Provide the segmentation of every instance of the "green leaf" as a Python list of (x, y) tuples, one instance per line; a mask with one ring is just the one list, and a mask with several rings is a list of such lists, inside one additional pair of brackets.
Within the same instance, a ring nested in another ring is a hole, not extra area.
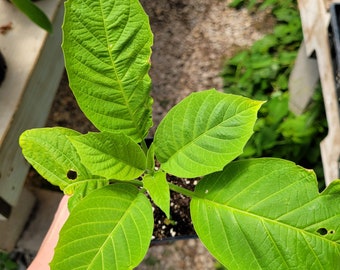
[(31, 0), (11, 0), (12, 3), (36, 24), (47, 31), (51, 33), (52, 31), (52, 25), (50, 21), (43, 11), (40, 9), (34, 4), (33, 4)]
[[(284, 118), (288, 116), (289, 112), (289, 106), (288, 108), (289, 99), (289, 95), (286, 93), (278, 95), (272, 98), (263, 106), (268, 112), (266, 119), (270, 125), (276, 125), (282, 122)], [(274, 127), (277, 128), (277, 126)]]
[(174, 107), (169, 112), (160, 124), (155, 134), (154, 142), (156, 156), (160, 163), (163, 170), (171, 174), (181, 177), (191, 178), (208, 174), (223, 169), (224, 166), (242, 153), (243, 148), (253, 132), (253, 127), (256, 120), (257, 112), (262, 102), (252, 100), (239, 96), (225, 94), (212, 90), (192, 94)]
[(146, 168), (146, 157), (143, 151), (137, 143), (136, 143), (129, 137), (123, 133), (98, 132), (100, 133), (91, 132), (87, 134), (75, 137), (71, 136), (70, 139), (77, 151), (83, 164), (95, 175), (99, 175), (108, 179), (125, 180), (131, 180), (140, 176)]
[(252, 52), (256, 52), (260, 54), (264, 54), (269, 52), (268, 51), (272, 48), (276, 46), (278, 46), (278, 41), (275, 35), (271, 34), (268, 34), (261, 39), (253, 43), (251, 50)]
[(282, 122), (278, 129), (279, 132), (281, 132), (285, 139), (293, 141), (294, 143), (301, 144), (307, 143), (312, 140), (313, 140), (313, 136), (317, 131), (316, 129), (308, 119), (309, 115), (307, 113), (294, 117), (287, 118), (284, 122)]
[(151, 239), (153, 228), (153, 218), (152, 207), (147, 197), (143, 194), (133, 185), (124, 183), (117, 183), (92, 192), (74, 208), (60, 233), (59, 241), (55, 250), (55, 254), (51, 264), (51, 269), (63, 270), (76, 269), (99, 270), (132, 269), (139, 264), (147, 252)]
[[(41, 176), (48, 180), (51, 184), (59, 186), (61, 190), (65, 189), (76, 181), (84, 181), (93, 178), (92, 174), (83, 166), (73, 146), (67, 136), (80, 136), (80, 133), (69, 129), (57, 127), (55, 128), (44, 128), (28, 130), (21, 134), (19, 141), (23, 154), (27, 160), (37, 171)], [(74, 175), (74, 177), (67, 176), (71, 171)], [(73, 193), (69, 190), (67, 194), (71, 195)]]
[(190, 206), (193, 224), (198, 235), (210, 252), (229, 269), (339, 269), (340, 261), (340, 180), (335, 181), (320, 195), (317, 188), (317, 182), (314, 172), (295, 165), (293, 162), (272, 158), (263, 159), (245, 160), (234, 162), (225, 167), (223, 171), (204, 177), (197, 186), (195, 192), (198, 197), (193, 198)]
[(5, 270), (17, 270), (19, 269), (19, 265), (14, 261), (13, 260), (11, 254), (6, 253), (2, 251), (0, 251), (0, 269)]
[(68, 0), (65, 5), (65, 16), (63, 28), (63, 42), (62, 47), (64, 52), (65, 62), (71, 88), (81, 109), (99, 130), (114, 132), (118, 130), (130, 136), (134, 141), (139, 142), (146, 136), (152, 124), (151, 113), (152, 99), (149, 95), (151, 82), (148, 72), (150, 65), (151, 46), (153, 39), (148, 19), (138, 0), (114, 0), (110, 1), (96, 0)]
[(299, 16), (298, 14), (298, 10), (295, 8), (280, 8), (276, 10), (275, 9), (274, 14), (275, 16), (278, 21), (281, 21), (289, 23), (289, 22), (293, 20)]
[(279, 61), (281, 65), (287, 65), (287, 66), (291, 65), (296, 62), (295, 61), (297, 56), (297, 52), (296, 51), (290, 52), (286, 52), (284, 51), (279, 54)]
[(236, 66), (241, 65), (247, 62), (247, 59), (249, 62), (249, 51), (245, 50), (240, 52), (239, 52), (234, 56), (232, 58), (228, 60), (228, 64)]
[(239, 8), (244, 4), (244, 0), (233, 0), (229, 5), (229, 7), (235, 8)]
[(153, 175), (149, 175), (149, 174), (144, 176), (143, 181), (144, 186), (150, 195), (151, 198), (154, 202), (166, 215), (169, 220), (170, 218), (170, 191), (168, 183), (166, 177), (166, 173), (162, 171), (157, 171)]
[(266, 10), (264, 9), (268, 8), (272, 6), (275, 6), (277, 3), (278, 5), (282, 4), (277, 2), (279, 1), (275, 0), (267, 0), (263, 1), (263, 2), (260, 7), (260, 10)]
[(98, 188), (109, 184), (108, 180), (91, 174), (84, 166), (81, 162), (76, 150), (67, 136), (80, 136), (81, 134), (70, 129), (56, 127), (54, 128), (43, 128), (28, 130), (21, 135), (19, 141), (23, 154), (29, 163), (35, 168), (38, 173), (52, 184), (58, 186), (65, 194), (73, 196), (69, 199), (69, 210), (71, 211), (74, 206), (90, 192)]

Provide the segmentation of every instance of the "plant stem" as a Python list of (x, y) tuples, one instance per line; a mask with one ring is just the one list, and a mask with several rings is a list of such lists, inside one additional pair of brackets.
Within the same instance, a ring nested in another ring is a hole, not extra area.
[(145, 154), (147, 154), (148, 150), (148, 148), (146, 144), (145, 140), (142, 140), (141, 143), (141, 147)]
[[(191, 198), (195, 197), (199, 197), (192, 191), (187, 189), (176, 185), (172, 183), (168, 182), (168, 183), (170, 190), (171, 190), (184, 195)], [(131, 180), (127, 182), (140, 187), (143, 187), (143, 182), (138, 180)]]
[(143, 187), (143, 185), (142, 181), (138, 180), (132, 180), (128, 181), (128, 182), (139, 187)]
[(174, 191), (178, 193), (180, 193), (188, 197), (197, 197), (197, 195), (192, 191), (182, 187), (176, 185), (171, 183), (168, 183), (168, 184), (170, 188), (170, 190)]
[(111, 182), (111, 184), (116, 183), (129, 183), (134, 185), (138, 187), (143, 187), (143, 185), (142, 181), (138, 180), (127, 180), (129, 181), (123, 180), (111, 180), (110, 184)]

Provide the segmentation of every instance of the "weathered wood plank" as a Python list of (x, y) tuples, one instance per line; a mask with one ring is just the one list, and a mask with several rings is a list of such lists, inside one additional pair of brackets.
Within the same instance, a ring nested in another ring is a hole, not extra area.
[(326, 10), (324, 0), (298, 0), (303, 29), (304, 39), (306, 46), (307, 55), (311, 54), (315, 51), (317, 57), (319, 72), (322, 88), (327, 120), (329, 129), (328, 136), (321, 142), (321, 152), (326, 184), (339, 177), (340, 138), (340, 124), (338, 98), (337, 99), (331, 53), (328, 36), (328, 31), (330, 16)]
[(22, 155), (18, 143), (18, 138), (23, 131), (30, 128), (44, 126), (47, 117), (64, 69), (63, 57), (61, 49), (61, 27), (63, 16), (63, 0), (45, 0), (37, 3), (53, 21), (53, 34), (49, 34), (34, 24), (7, 1), (0, 1), (0, 25), (11, 23), (13, 28), (4, 35), (0, 35), (0, 48), (6, 59), (8, 67), (6, 77), (0, 88), (0, 197), (11, 205), (16, 205), (29, 168)]
[(291, 111), (298, 115), (302, 114), (305, 110), (310, 102), (316, 87), (317, 83), (319, 80), (319, 74), (318, 67), (316, 59), (311, 58), (307, 56), (306, 52), (306, 48), (304, 42), (302, 42), (292, 71), (289, 78), (289, 95), (290, 93), (289, 107)]
[(0, 221), (0, 250), (4, 250), (10, 253), (14, 248), (25, 226), (26, 222), (30, 215), (35, 202), (35, 199), (31, 192), (24, 188), (19, 199), (17, 207), (13, 207), (11, 215), (9, 219)]

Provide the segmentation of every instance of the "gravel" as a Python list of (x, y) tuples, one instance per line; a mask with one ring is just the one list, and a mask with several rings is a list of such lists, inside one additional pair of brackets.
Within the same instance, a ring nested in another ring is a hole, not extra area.
[(258, 13), (250, 16), (246, 9), (237, 10), (227, 7), (230, 1), (218, 0), (160, 0), (156, 1), (142, 0), (141, 2), (150, 18), (151, 27), (154, 34), (154, 42), (152, 60), (152, 67), (150, 73), (153, 83), (152, 94), (154, 98), (154, 121), (156, 127), (168, 110), (192, 92), (215, 88), (222, 91), (222, 80), (220, 74), (224, 61), (240, 50), (249, 46), (256, 40), (260, 38), (271, 29), (267, 26), (273, 24), (272, 17), (266, 12)]

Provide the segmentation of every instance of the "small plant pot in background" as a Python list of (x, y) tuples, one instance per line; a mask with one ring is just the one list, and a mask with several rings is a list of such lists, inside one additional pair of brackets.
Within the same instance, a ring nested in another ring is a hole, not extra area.
[(0, 87), (2, 83), (5, 78), (7, 67), (4, 57), (1, 52), (0, 50)]

